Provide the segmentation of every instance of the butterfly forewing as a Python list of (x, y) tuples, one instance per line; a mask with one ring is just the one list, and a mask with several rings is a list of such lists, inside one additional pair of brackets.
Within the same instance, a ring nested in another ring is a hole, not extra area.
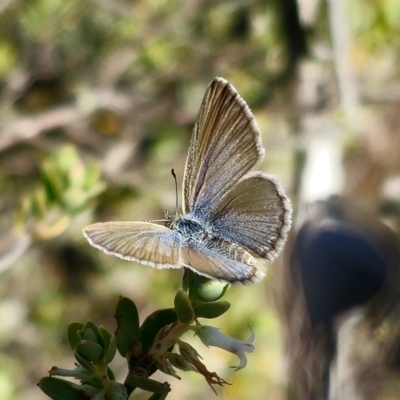
[(213, 232), (219, 237), (237, 244), (250, 251), (256, 256), (272, 261), (279, 255), (287, 236), (291, 221), (291, 205), (279, 184), (273, 177), (255, 171), (250, 173), (235, 185), (222, 199), (213, 211), (209, 220), (213, 227)]
[(165, 267), (172, 268), (178, 268), (182, 267), (179, 262), (179, 249), (181, 242), (181, 237), (177, 232), (173, 231), (166, 227), (146, 222), (107, 222), (103, 223), (98, 223), (87, 226), (83, 231), (84, 235), (93, 246), (100, 249), (106, 253), (131, 261), (135, 261), (155, 267), (161, 268)]
[(210, 84), (204, 97), (195, 125), (186, 162), (183, 186), (183, 213), (192, 212), (197, 215), (202, 216), (212, 209), (222, 195), (257, 163), (264, 154), (259, 131), (251, 111), (232, 85), (222, 78), (215, 78)]

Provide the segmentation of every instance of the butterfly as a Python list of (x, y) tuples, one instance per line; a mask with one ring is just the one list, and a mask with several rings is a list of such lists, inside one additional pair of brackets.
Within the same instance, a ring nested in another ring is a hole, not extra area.
[(252, 170), (265, 155), (258, 126), (249, 108), (233, 86), (223, 78), (216, 77), (209, 84), (196, 119), (184, 170), (182, 214), (166, 219), (166, 225), (160, 225), (153, 222), (113, 222), (95, 223), (84, 228), (83, 233), (91, 245), (111, 255), (160, 269), (186, 267), (203, 276), (232, 284), (241, 283), (245, 284), (257, 282), (265, 275), (265, 261), (274, 261), (281, 251), (291, 225), (291, 204), (283, 189), (276, 179), (259, 171)]

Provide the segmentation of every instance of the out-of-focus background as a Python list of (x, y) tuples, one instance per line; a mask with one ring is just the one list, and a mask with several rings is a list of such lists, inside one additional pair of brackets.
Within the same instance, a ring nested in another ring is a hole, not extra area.
[[(169, 170), (175, 168), (180, 186), (191, 131), (205, 88), (214, 76), (221, 76), (232, 82), (253, 111), (262, 133), (266, 154), (260, 170), (276, 175), (294, 204), (296, 228), (301, 205), (334, 194), (343, 194), (352, 204), (385, 219), (395, 230), (399, 227), (400, 175), (400, 3), (396, 0), (326, 0), (214, 1), (44, 0), (0, 1), (0, 390), (0, 399), (46, 399), (35, 383), (54, 365), (72, 369), (74, 360), (65, 340), (68, 322), (92, 320), (114, 330), (113, 311), (119, 294), (129, 297), (137, 303), (142, 319), (156, 309), (172, 306), (173, 296), (181, 281), (181, 271), (160, 271), (109, 257), (90, 247), (82, 236), (81, 229), (90, 222), (113, 220), (146, 220), (163, 218), (164, 209), (175, 212), (175, 186)], [(249, 337), (249, 324), (256, 333), (256, 351), (248, 357), (248, 367), (236, 373), (230, 368), (238, 359), (224, 352), (205, 348), (195, 339), (190, 339), (210, 369), (234, 385), (217, 390), (221, 399), (284, 399), (287, 381), (281, 331), (274, 300), (274, 281), (283, 261), (279, 258), (264, 281), (251, 287), (232, 287), (227, 297), (233, 308), (215, 323), (223, 332), (242, 339)], [(171, 382), (174, 399), (202, 399), (214, 396), (202, 377), (192, 373), (181, 373), (182, 381), (158, 373), (158, 379)], [(125, 364), (119, 359), (112, 366), (124, 377)], [(148, 398), (138, 393), (133, 398)]]

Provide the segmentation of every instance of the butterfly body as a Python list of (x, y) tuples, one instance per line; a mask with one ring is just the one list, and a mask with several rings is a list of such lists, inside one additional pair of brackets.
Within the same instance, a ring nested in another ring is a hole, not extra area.
[(196, 240), (206, 240), (212, 238), (213, 234), (211, 228), (208, 226), (206, 226), (189, 215), (180, 217), (173, 221), (171, 225), (171, 229), (175, 230), (184, 236), (190, 237)]
[(262, 159), (264, 152), (259, 131), (251, 111), (232, 85), (222, 78), (214, 78), (207, 90), (197, 117), (186, 161), (183, 184), (183, 215), (168, 219), (167, 227), (148, 222), (109, 222), (90, 225), (84, 229), (83, 233), (90, 243), (108, 254), (158, 268), (176, 268), (187, 267), (202, 275), (231, 283), (253, 283), (264, 277), (263, 261), (273, 261), (281, 251), (291, 225), (291, 205), (283, 190), (275, 178), (252, 169)]
[(172, 228), (182, 235), (183, 240), (186, 242), (189, 248), (201, 246), (210, 251), (216, 250), (221, 254), (234, 260), (247, 263), (250, 265), (254, 264), (254, 260), (252, 256), (237, 244), (231, 241), (225, 240), (214, 233), (211, 226), (204, 227), (203, 225), (195, 220), (185, 216), (178, 219), (173, 223)]

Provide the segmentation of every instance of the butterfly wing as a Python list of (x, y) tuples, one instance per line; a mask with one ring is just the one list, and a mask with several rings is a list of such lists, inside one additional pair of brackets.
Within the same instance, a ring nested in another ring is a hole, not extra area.
[(185, 241), (181, 247), (181, 260), (183, 265), (204, 276), (234, 284), (240, 283), (245, 284), (254, 283), (260, 280), (264, 277), (264, 270), (250, 254), (236, 246), (222, 241), (216, 243), (214, 242), (202, 243), (195, 241)]
[(126, 260), (134, 261), (157, 268), (181, 268), (182, 264), (179, 261), (179, 250), (182, 239), (179, 233), (161, 225), (145, 222), (107, 222), (92, 224), (83, 229), (83, 233), (91, 245), (99, 249), (108, 254), (113, 255)]
[(213, 227), (213, 233), (219, 237), (237, 244), (248, 250), (256, 256), (272, 261), (278, 256), (282, 249), (291, 225), (291, 204), (280, 185), (273, 177), (255, 171), (250, 173), (236, 184), (220, 201), (207, 219)]
[(255, 260), (251, 255), (239, 248), (234, 250), (230, 249), (232, 245), (225, 242), (217, 243), (202, 243), (183, 238), (179, 233), (162, 226), (145, 222), (107, 222), (93, 224), (86, 227), (83, 232), (90, 244), (108, 254), (130, 261), (134, 261), (157, 268), (180, 268), (185, 266), (202, 275), (231, 283), (249, 283), (259, 281), (264, 275), (261, 269), (254, 267)]
[(183, 183), (183, 208), (184, 214), (191, 212), (201, 217), (217, 203), (220, 197), (224, 193), (253, 167), (262, 157), (264, 152), (259, 131), (251, 111), (232, 85), (222, 78), (214, 78), (208, 87), (201, 105), (194, 128), (186, 162)]

